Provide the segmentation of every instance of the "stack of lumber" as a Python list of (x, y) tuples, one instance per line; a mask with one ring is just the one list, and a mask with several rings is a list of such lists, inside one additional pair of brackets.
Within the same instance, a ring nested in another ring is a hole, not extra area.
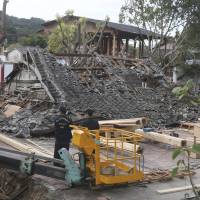
[(13, 139), (5, 135), (1, 134), (0, 135), (0, 142), (1, 142), (19, 151), (27, 153), (35, 153), (36, 155), (48, 157), (52, 157), (53, 155), (52, 153), (41, 147), (33, 142), (29, 140), (26, 141), (33, 144), (32, 145), (26, 144), (24, 144), (20, 142), (15, 139)]
[(147, 123), (147, 118), (143, 117), (139, 118), (137, 118), (123, 119), (111, 120), (107, 120), (99, 121), (99, 124), (101, 128), (107, 127), (118, 128), (126, 130), (132, 131), (136, 129), (144, 127)]
[(149, 131), (151, 132), (145, 132), (141, 129), (138, 129), (134, 131), (137, 132), (135, 133), (141, 134), (144, 138), (155, 141), (162, 143), (168, 144), (174, 146), (178, 147), (182, 147), (187, 145), (187, 141), (181, 138), (175, 137), (168, 135), (160, 133)]

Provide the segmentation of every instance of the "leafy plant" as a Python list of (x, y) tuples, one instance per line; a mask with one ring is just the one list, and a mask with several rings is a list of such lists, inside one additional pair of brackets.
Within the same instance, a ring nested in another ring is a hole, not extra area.
[(188, 80), (184, 86), (176, 87), (172, 90), (172, 92), (178, 99), (179, 100), (183, 100), (185, 103), (190, 104), (197, 106), (199, 103), (200, 105), (200, 96), (195, 94), (194, 89), (193, 91), (194, 87), (194, 84), (192, 80), (190, 80), (192, 79)]
[(29, 36), (23, 37), (19, 40), (19, 44), (23, 45), (24, 46), (38, 46), (42, 48), (45, 48), (47, 45), (47, 41), (46, 37), (43, 36), (38, 34), (33, 34)]
[(195, 144), (191, 146), (193, 147), (186, 147), (178, 148), (173, 151), (172, 158), (174, 160), (178, 157), (186, 155), (186, 160), (183, 158), (179, 159), (176, 166), (172, 171), (172, 176), (176, 176), (176, 175), (180, 169), (188, 172), (189, 179), (192, 186), (192, 189), (194, 193), (196, 198), (199, 199), (200, 199), (200, 191), (196, 188), (192, 178), (190, 162), (190, 157), (192, 152), (195, 153), (200, 153), (200, 144)]
[(61, 19), (58, 20), (59, 26), (55, 28), (51, 34), (48, 39), (48, 50), (54, 53), (59, 53), (63, 52), (70, 53), (73, 51), (74, 44), (76, 39), (76, 32), (77, 26), (74, 24), (68, 24), (64, 23)]

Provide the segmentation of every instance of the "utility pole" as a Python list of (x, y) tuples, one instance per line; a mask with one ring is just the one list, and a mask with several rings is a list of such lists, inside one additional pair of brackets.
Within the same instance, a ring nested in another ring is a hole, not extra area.
[(7, 3), (10, 1), (8, 0), (4, 0), (3, 5), (2, 13), (1, 17), (0, 36), (0, 46), (2, 46), (3, 48), (4, 44), (6, 37), (6, 11)]

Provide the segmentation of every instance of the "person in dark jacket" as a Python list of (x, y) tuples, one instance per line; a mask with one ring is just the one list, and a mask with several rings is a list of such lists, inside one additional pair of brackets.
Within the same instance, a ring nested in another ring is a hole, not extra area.
[(88, 114), (87, 118), (85, 118), (81, 124), (81, 126), (86, 127), (90, 130), (96, 130), (100, 128), (98, 121), (99, 120), (96, 120), (93, 116), (94, 110), (90, 109), (86, 110), (86, 112), (87, 116)]
[(60, 115), (56, 118), (55, 123), (55, 143), (54, 154), (54, 158), (61, 159), (58, 153), (58, 149), (59, 150), (62, 148), (67, 148), (65, 149), (69, 150), (70, 142), (72, 137), (71, 128), (69, 126), (71, 122), (69, 117), (66, 116), (66, 108), (63, 106), (61, 106), (60, 109)]

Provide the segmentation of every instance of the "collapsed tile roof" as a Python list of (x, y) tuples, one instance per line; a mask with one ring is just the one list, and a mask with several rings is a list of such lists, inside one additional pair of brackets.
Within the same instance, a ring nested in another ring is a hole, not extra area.
[[(140, 117), (146, 117), (150, 118), (150, 123), (154, 126), (161, 124), (167, 124), (177, 120), (177, 118), (182, 111), (184, 106), (177, 102), (171, 95), (171, 90), (163, 86), (165, 83), (159, 69), (155, 66), (151, 64), (137, 64), (141, 62), (132, 63), (130, 67), (126, 67), (123, 61), (118, 62), (109, 57), (97, 54), (95, 54), (88, 58), (82, 58), (76, 59), (73, 66), (62, 65), (58, 63), (55, 56), (42, 49), (36, 48), (27, 48), (27, 51), (39, 73), (43, 84), (48, 90), (49, 94), (57, 104), (64, 102), (69, 110), (80, 113), (89, 108), (94, 109), (99, 115), (109, 119)], [(141, 87), (141, 82), (144, 78), (153, 81), (152, 87), (144, 88)], [(93, 73), (88, 69), (94, 68), (99, 68), (101, 72)], [(198, 117), (198, 109), (196, 109), (190, 117), (194, 118), (194, 113), (196, 113), (195, 117)], [(76, 72), (77, 69), (84, 69), (84, 71), (81, 75)], [(94, 60), (97, 64), (94, 67)], [(82, 76), (86, 77), (84, 81)]]

